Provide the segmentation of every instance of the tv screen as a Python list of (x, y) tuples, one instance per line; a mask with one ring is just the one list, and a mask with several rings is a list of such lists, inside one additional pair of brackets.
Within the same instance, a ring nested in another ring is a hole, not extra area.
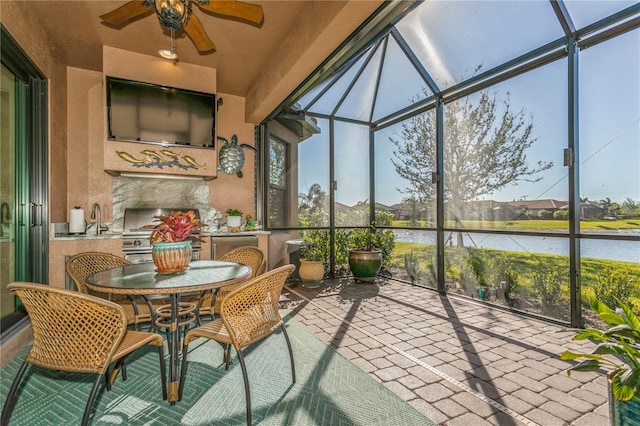
[(197, 147), (214, 147), (215, 135), (215, 95), (111, 77), (107, 77), (108, 138), (112, 140), (161, 144), (166, 145), (185, 145)]

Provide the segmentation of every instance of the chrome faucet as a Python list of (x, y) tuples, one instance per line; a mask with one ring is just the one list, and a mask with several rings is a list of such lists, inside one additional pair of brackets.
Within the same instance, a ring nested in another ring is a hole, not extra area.
[(92, 219), (96, 219), (96, 210), (97, 212), (96, 234), (100, 236), (102, 232), (108, 230), (108, 226), (103, 226), (101, 220), (101, 211), (100, 207), (98, 203), (94, 203), (92, 207), (91, 215), (90, 218)]

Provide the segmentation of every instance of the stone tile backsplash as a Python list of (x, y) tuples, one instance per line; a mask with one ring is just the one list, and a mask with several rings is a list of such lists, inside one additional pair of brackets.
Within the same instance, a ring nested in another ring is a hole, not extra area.
[(201, 217), (206, 217), (209, 209), (209, 184), (203, 180), (152, 178), (117, 177), (113, 179), (113, 231), (122, 233), (124, 212), (126, 208), (194, 208), (199, 210)]

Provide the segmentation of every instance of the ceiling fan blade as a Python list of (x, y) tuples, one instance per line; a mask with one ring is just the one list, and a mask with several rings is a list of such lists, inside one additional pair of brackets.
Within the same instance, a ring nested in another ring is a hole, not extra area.
[(202, 10), (226, 17), (234, 18), (258, 25), (262, 24), (264, 16), (262, 6), (234, 0), (210, 0), (208, 4), (204, 4), (202, 5), (195, 2)]
[(144, 0), (133, 0), (135, 1), (130, 1), (106, 14), (101, 15), (100, 17), (104, 23), (112, 26), (119, 27), (123, 26), (143, 16), (154, 12), (153, 8), (144, 6)]
[(200, 20), (195, 14), (191, 14), (191, 15), (187, 24), (183, 29), (184, 31), (192, 41), (199, 52), (202, 53), (214, 50), (215, 46), (208, 36), (202, 25)]

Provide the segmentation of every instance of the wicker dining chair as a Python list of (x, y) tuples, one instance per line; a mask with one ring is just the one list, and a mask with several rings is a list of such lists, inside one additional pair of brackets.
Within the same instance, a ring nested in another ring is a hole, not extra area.
[[(125, 312), (120, 305), (91, 295), (41, 284), (22, 282), (7, 284), (7, 289), (19, 297), (27, 311), (33, 330), (33, 342), (10, 388), (1, 416), (1, 425), (8, 424), (17, 399), (16, 394), (19, 383), (30, 364), (42, 368), (69, 372), (97, 374), (84, 411), (82, 425), (87, 425), (102, 377), (106, 378), (106, 386), (109, 391), (118, 373), (118, 368), (127, 355), (146, 345), (158, 346), (163, 399), (167, 398), (163, 343), (162, 337), (155, 333), (128, 330)], [(109, 366), (115, 362), (114, 366), (109, 373)]]
[[(220, 261), (236, 262), (250, 267), (252, 271), (250, 278), (254, 278), (263, 273), (266, 268), (266, 259), (263, 251), (257, 247), (251, 246), (244, 246), (236, 248), (229, 252), (219, 257)], [(199, 303), (198, 315), (199, 319), (203, 315), (208, 315), (213, 319), (215, 314), (220, 313), (220, 305), (223, 298), (236, 288), (244, 283), (240, 283), (229, 286), (222, 287), (216, 294), (214, 303), (212, 292), (208, 292)], [(190, 301), (198, 302), (197, 296)]]
[(227, 370), (231, 360), (230, 346), (234, 347), (238, 355), (244, 380), (245, 391), (247, 424), (251, 425), (251, 402), (248, 376), (243, 356), (242, 349), (265, 338), (278, 329), (282, 330), (287, 344), (290, 358), (292, 378), (293, 383), (296, 382), (293, 352), (287, 332), (279, 312), (279, 299), (286, 279), (296, 267), (292, 265), (285, 265), (245, 282), (226, 296), (221, 302), (220, 317), (199, 327), (189, 330), (183, 340), (183, 356), (178, 399), (182, 397), (185, 377), (187, 372), (187, 359), (189, 343), (199, 338), (211, 339), (220, 343), (225, 347), (225, 366)]
[[(127, 323), (136, 327), (142, 323), (151, 323), (152, 315), (148, 303), (149, 299), (139, 300), (139, 304), (133, 297), (128, 298), (125, 296), (106, 293), (102, 293), (90, 292), (85, 284), (85, 279), (92, 274), (110, 269), (132, 264), (124, 258), (107, 253), (99, 252), (84, 252), (72, 256), (67, 262), (65, 268), (67, 273), (75, 284), (79, 292), (91, 294), (95, 296), (110, 300), (122, 306), (127, 317)], [(163, 299), (150, 299), (154, 309), (167, 302)]]

